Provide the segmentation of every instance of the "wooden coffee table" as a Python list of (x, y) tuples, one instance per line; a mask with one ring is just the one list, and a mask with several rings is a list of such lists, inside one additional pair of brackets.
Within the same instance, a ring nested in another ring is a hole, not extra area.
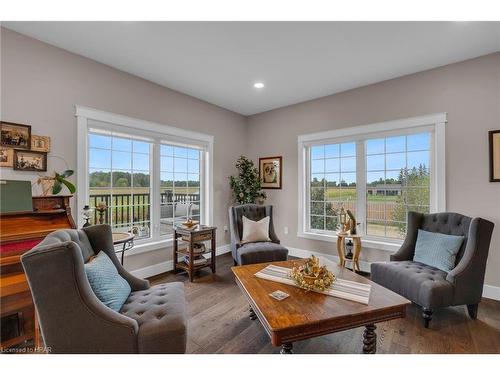
[[(254, 274), (271, 263), (258, 264), (232, 267), (236, 282), (246, 297), (250, 305), (250, 319), (258, 318), (268, 333), (274, 346), (281, 346), (281, 354), (287, 354), (292, 353), (293, 342), (320, 336), (359, 327), (365, 326), (363, 337), (363, 353), (375, 354), (376, 350), (376, 323), (405, 317), (406, 307), (411, 302), (403, 297), (347, 269), (338, 266), (332, 271), (339, 278), (360, 282), (372, 285), (370, 299), (368, 305), (329, 296), (314, 292), (308, 292), (302, 289), (284, 284), (257, 278)], [(280, 302), (268, 295), (278, 289), (288, 293), (289, 297)], [(290, 268), (304, 260), (273, 262), (273, 264)]]

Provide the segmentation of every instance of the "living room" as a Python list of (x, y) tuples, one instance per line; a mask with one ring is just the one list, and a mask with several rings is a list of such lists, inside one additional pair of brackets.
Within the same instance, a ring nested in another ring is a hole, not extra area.
[[(193, 17), (161, 20), (121, 14), (93, 21), (63, 14), (58, 18), (24, 17), (22, 8), (17, 16), (5, 17), (1, 26), (1, 264), (2, 354), (31, 353), (33, 358), (57, 357), (45, 354), (168, 354), (186, 368), (185, 353), (197, 363), (217, 364), (197, 354), (252, 354), (237, 358), (253, 369), (254, 356), (268, 354), (334, 354), (348, 364), (357, 359), (342, 354), (391, 354), (389, 362), (399, 354), (495, 354), (500, 354), (500, 150), (500, 22), (480, 14), (466, 23), (460, 13), (435, 21), (422, 16), (394, 15), (393, 21), (353, 18), (325, 20), (321, 15), (301, 21), (294, 15), (265, 19), (250, 15), (244, 23), (239, 15)], [(26, 356), (1, 355), (2, 362), (20, 365)], [(317, 360), (301, 355), (300, 367)], [(98, 356), (102, 364), (114, 357)]]

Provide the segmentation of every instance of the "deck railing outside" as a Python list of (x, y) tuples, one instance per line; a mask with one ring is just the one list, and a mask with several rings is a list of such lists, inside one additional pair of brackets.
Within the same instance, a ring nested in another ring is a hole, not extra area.
[[(130, 227), (131, 223), (144, 225), (150, 221), (150, 193), (120, 194), (94, 194), (90, 193), (89, 198), (89, 206), (93, 208), (100, 202), (104, 202), (108, 208), (103, 215), (103, 223), (109, 224), (112, 217), (113, 226), (117, 228), (122, 227)], [(166, 205), (175, 203), (198, 202), (200, 198), (199, 193), (174, 193), (170, 190), (161, 192), (161, 204)], [(92, 223), (99, 224), (99, 212), (94, 209)]]

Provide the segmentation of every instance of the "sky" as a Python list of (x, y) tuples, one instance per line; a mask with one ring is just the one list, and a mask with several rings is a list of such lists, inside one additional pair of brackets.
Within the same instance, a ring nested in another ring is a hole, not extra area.
[[(430, 144), (430, 133), (420, 133), (411, 135), (371, 139), (365, 141), (367, 183), (383, 179), (398, 178), (401, 169), (406, 167), (410, 169), (422, 165), (429, 166)], [(90, 133), (89, 138), (89, 164), (90, 172), (116, 170), (149, 173), (150, 165), (150, 144), (147, 142)], [(356, 145), (353, 141), (347, 143), (315, 146), (311, 147), (311, 168), (312, 178), (325, 179), (329, 181), (339, 181), (343, 180), (348, 183), (356, 182)], [(167, 181), (176, 180), (184, 180), (199, 181), (199, 150), (167, 145), (161, 145), (160, 153), (161, 161), (160, 166), (161, 180)]]

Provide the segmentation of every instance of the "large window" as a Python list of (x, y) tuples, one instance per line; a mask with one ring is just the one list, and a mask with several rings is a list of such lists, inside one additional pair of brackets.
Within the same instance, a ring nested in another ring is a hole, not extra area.
[(161, 209), (161, 219), (160, 234), (169, 234), (173, 233), (173, 226), (186, 220), (188, 216), (197, 221), (200, 221), (200, 151), (192, 148), (161, 144), (160, 147), (160, 153), (161, 161), (160, 165)]
[(407, 215), (409, 211), (428, 213), (444, 208), (444, 130), (440, 126), (446, 122), (443, 114), (424, 117), (313, 134), (299, 137), (300, 169), (299, 184), (301, 199), (299, 211), (299, 234), (308, 237), (324, 239), (334, 237), (339, 228), (339, 209), (350, 210), (356, 217), (359, 224), (357, 231), (373, 242), (397, 242), (405, 237), (407, 225)]
[(391, 238), (404, 238), (406, 231), (406, 219), (408, 211), (414, 211), (428, 213), (430, 209), (430, 166), (431, 150), (430, 146), (431, 132), (426, 132), (409, 135), (371, 139), (364, 142), (366, 153), (366, 230), (367, 235)]
[(310, 150), (310, 225), (311, 229), (332, 231), (336, 230), (338, 223), (338, 217), (337, 212), (338, 208), (342, 206), (346, 209), (356, 212), (356, 144), (352, 142), (348, 143), (319, 145), (312, 146)]
[[(88, 176), (89, 206), (94, 209), (93, 222), (97, 223), (101, 222), (109, 224), (114, 228), (128, 230), (134, 227), (138, 228), (139, 237), (150, 237), (150, 207), (151, 203), (150, 194), (150, 155), (152, 143), (130, 137), (113, 135), (108, 132), (93, 130), (88, 133)], [(108, 208), (101, 213), (95, 209), (98, 205), (104, 203)]]
[[(92, 224), (101, 222), (112, 225), (114, 231), (126, 231), (133, 230), (138, 236), (138, 244), (142, 243), (156, 246), (159, 240), (171, 238), (174, 226), (184, 221), (189, 217), (203, 224), (211, 224), (211, 167), (213, 140), (212, 136), (98, 111), (78, 106), (77, 110), (78, 124), (78, 212), (87, 204), (94, 209), (91, 219)], [(82, 217), (78, 217), (79, 226), (83, 225)], [(107, 207), (101, 212), (97, 209), (103, 205)]]

